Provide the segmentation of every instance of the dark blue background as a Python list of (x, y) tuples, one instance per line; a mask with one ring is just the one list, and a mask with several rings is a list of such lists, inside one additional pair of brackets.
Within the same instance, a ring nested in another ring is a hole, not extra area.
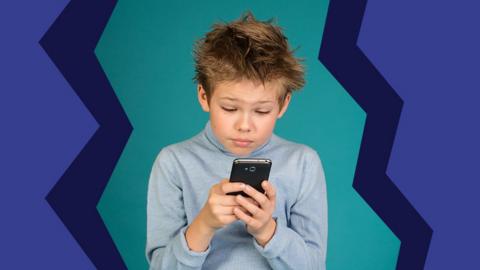
[(387, 1), (369, 0), (359, 38), (358, 45), (403, 100), (404, 104), (387, 172), (389, 176), (432, 228), (434, 232), (425, 266), (426, 269), (478, 269), (480, 265), (478, 259), (480, 238), (479, 199), (480, 131), (480, 16), (480, 3), (475, 1)]
[(0, 205), (1, 209), (0, 228), (0, 269), (94, 269), (92, 264), (45, 199), (48, 193), (98, 127), (97, 123), (40, 45), (39, 41), (69, 1), (1, 1), (0, 8), (1, 49), (0, 64), (0, 99), (1, 135), (0, 144)]

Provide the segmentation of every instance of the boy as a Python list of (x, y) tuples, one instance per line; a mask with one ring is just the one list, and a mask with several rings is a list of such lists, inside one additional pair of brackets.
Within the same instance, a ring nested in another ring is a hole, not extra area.
[[(289, 49), (288, 44), (279, 27), (269, 22), (259, 22), (249, 12), (239, 20), (226, 24), (214, 25), (213, 30), (196, 44), (195, 55), (199, 102), (203, 110), (210, 113), (210, 120), (202, 132), (189, 140), (166, 147), (160, 152), (153, 166), (149, 184), (147, 214), (147, 242), (146, 255), (152, 269), (325, 269), (327, 234), (327, 206), (324, 174), (318, 155), (309, 147), (287, 141), (273, 134), (275, 122), (286, 112), (293, 92), (304, 85), (302, 66)], [(233, 160), (237, 157), (264, 157), (272, 160), (272, 168), (269, 181), (263, 181), (264, 195), (246, 184), (229, 182), (228, 178)], [(235, 191), (243, 191), (251, 197), (226, 195)]]

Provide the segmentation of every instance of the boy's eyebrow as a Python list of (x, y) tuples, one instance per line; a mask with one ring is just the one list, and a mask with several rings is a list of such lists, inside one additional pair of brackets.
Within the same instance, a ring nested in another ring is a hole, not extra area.
[[(273, 103), (273, 101), (269, 100), (262, 100), (264, 101), (260, 101), (253, 103), (256, 104), (260, 104)], [(227, 97), (222, 97), (219, 99), (225, 99), (231, 101), (241, 101), (243, 100), (235, 99), (237, 98)]]

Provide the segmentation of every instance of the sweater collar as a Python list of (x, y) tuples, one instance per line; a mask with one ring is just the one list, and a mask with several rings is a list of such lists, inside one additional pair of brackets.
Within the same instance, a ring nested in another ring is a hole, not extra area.
[(232, 153), (224, 147), (224, 145), (220, 143), (220, 142), (215, 135), (211, 127), (210, 121), (208, 121), (204, 129), (204, 133), (207, 140), (216, 148), (226, 155), (233, 157), (258, 157), (264, 153), (269, 147), (271, 143), (273, 135), (263, 144), (250, 153), (250, 155), (246, 156), (239, 156), (233, 153)]

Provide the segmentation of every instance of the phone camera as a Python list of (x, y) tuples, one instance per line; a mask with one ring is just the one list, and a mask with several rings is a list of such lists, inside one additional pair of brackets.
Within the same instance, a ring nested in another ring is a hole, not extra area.
[(251, 166), (249, 169), (250, 172), (255, 172), (256, 168), (255, 166)]

